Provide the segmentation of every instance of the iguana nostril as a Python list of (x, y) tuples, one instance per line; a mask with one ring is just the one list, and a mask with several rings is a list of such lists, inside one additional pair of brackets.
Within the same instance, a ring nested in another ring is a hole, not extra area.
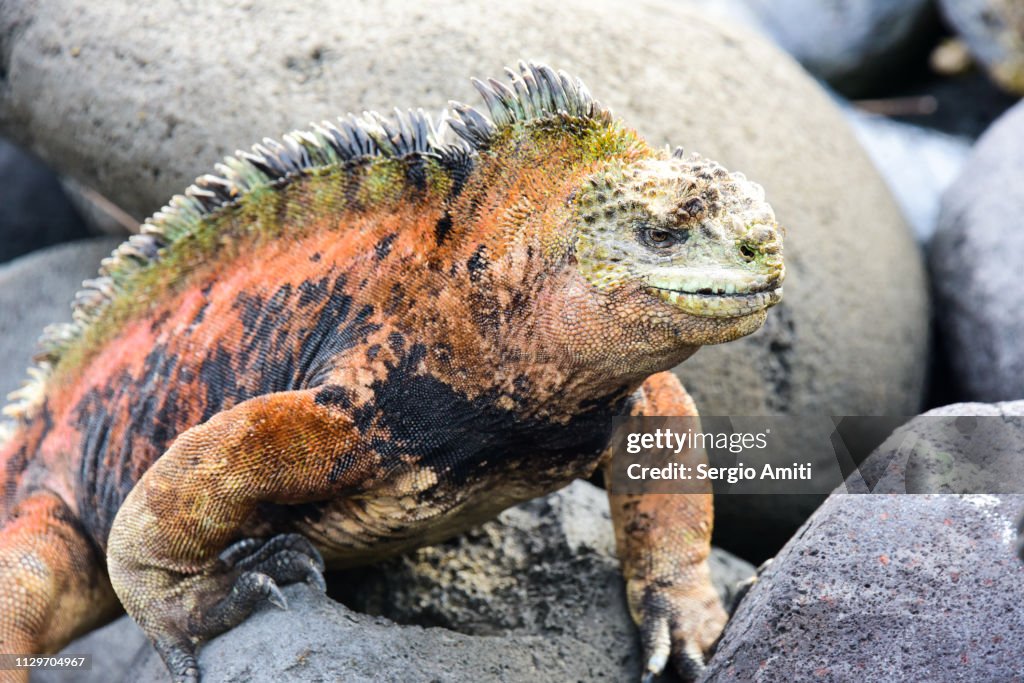
[(747, 244), (740, 245), (740, 252), (743, 257), (745, 261), (753, 261), (757, 254), (756, 249)]

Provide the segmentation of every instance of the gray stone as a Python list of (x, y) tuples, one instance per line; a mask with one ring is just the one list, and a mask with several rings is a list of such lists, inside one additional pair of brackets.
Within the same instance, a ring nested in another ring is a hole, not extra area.
[(1024, 104), (1018, 104), (1001, 118), (981, 137), (959, 176), (943, 197), (938, 229), (931, 246), (931, 262), (938, 322), (954, 373), (967, 399), (989, 401), (1024, 398), (1024, 289), (1020, 281), (1021, 258), (1024, 253), (1024, 232), (1020, 228), (1020, 218), (1024, 213), (1024, 134)]
[[(301, 587), (288, 588), (289, 611), (264, 609), (231, 632), (212, 641), (200, 651), (205, 681), (372, 680), (455, 681), (488, 679), (508, 681), (635, 680), (640, 672), (639, 642), (628, 613), (604, 491), (579, 480), (563, 490), (504, 512), (500, 517), (452, 541), (361, 570), (330, 575), (331, 592), (361, 612), (355, 612)], [(68, 646), (64, 652), (105, 657), (93, 667), (90, 680), (165, 681), (163, 664), (147, 643), (125, 674), (125, 663), (132, 660), (142, 634), (127, 617)], [(754, 575), (754, 567), (717, 549), (712, 556), (712, 574), (721, 595), (730, 600), (736, 584)], [(364, 610), (390, 619), (365, 615)], [(47, 683), (65, 680), (49, 676)]]
[[(358, 683), (384, 681), (407, 681), (415, 683), (456, 682), (478, 680), (501, 681), (616, 681), (638, 679), (639, 668), (634, 657), (625, 658), (634, 666), (623, 666), (622, 651), (628, 651), (628, 644), (612, 651), (601, 651), (595, 645), (561, 634), (540, 636), (511, 634), (500, 637), (470, 636), (443, 629), (396, 625), (385, 619), (356, 613), (303, 585), (283, 589), (290, 608), (284, 611), (265, 606), (238, 627), (203, 646), (199, 660), (205, 683), (340, 681)], [(122, 679), (126, 683), (170, 681), (163, 662), (148, 645)]]
[(45, 249), (23, 257), (0, 267), (0, 358), (4, 359), (0, 367), (0, 399), (19, 387), (27, 377), (26, 371), (36, 350), (36, 342), (46, 324), (71, 321), (71, 301), (84, 279), (96, 277), (101, 259), (109, 255), (121, 240), (109, 238), (94, 238)]
[(77, 656), (88, 655), (91, 659), (91, 664), (88, 670), (40, 670), (32, 672), (29, 683), (110, 683), (121, 680), (143, 648), (150, 649), (145, 635), (130, 617), (125, 616), (80, 638), (63, 650), (61, 654), (67, 656)]
[(859, 468), (859, 481), (848, 480), (847, 485), (852, 492), (895, 493), (974, 493), (979, 494), (1024, 493), (1024, 400), (999, 403), (960, 403), (930, 410), (897, 429)]
[(972, 54), (983, 66), (993, 81), (1008, 92), (1024, 96), (1024, 5), (1017, 0), (939, 0), (938, 4), (944, 16), (959, 36), (963, 38)]
[[(680, 371), (707, 414), (913, 414), (919, 409), (928, 347), (927, 296), (919, 252), (890, 194), (827, 96), (790, 59), (752, 32), (716, 23), (683, 5), (662, 1), (624, 4), (610, 0), (526, 1), (491, 6), (486, 13), (455, 0), (427, 0), (412, 7), (398, 1), (335, 3), (320, 0), (289, 5), (263, 0), (237, 5), (202, 3), (183, 13), (177, 3), (155, 2), (144, 7), (70, 0), (10, 0), (0, 16), (0, 53), (7, 79), (0, 91), (0, 126), (58, 166), (139, 217), (150, 213), (224, 155), (264, 137), (350, 110), (415, 106), (440, 109), (448, 98), (477, 101), (467, 76), (499, 74), (502, 66), (522, 57), (538, 58), (578, 74), (599, 97), (656, 144), (683, 144), (763, 183), (787, 235), (786, 300), (770, 316), (766, 328), (746, 340), (703, 350)], [(778, 505), (753, 516), (739, 509), (737, 529), (755, 535), (776, 525), (786, 509)], [(805, 440), (793, 444), (800, 459), (807, 455)]]
[[(742, 0), (746, 11), (732, 11), (733, 15), (746, 22), (752, 14), (758, 26), (811, 72), (849, 95), (856, 95), (891, 80), (892, 70), (900, 68), (923, 49), (934, 32), (934, 14), (929, 0), (833, 0), (827, 3), (816, 0)], [(703, 0), (703, 4), (714, 7), (716, 0)]]
[[(1024, 643), (1024, 586), (1019, 579), (1022, 570), (1014, 550), (1015, 524), (1024, 503), (1024, 495), (969, 494), (836, 494), (830, 497), (772, 563), (739, 606), (711, 662), (706, 681), (818, 680), (971, 681), (1017, 680)], [(1024, 401), (987, 406), (956, 404), (915, 418), (905, 429), (923, 441), (953, 449), (967, 440), (950, 439), (934, 416), (965, 415), (1024, 416)], [(893, 442), (886, 442), (869, 458), (863, 470), (874, 476), (893, 462)]]
[(847, 108), (844, 112), (856, 135), (889, 187), (920, 243), (927, 243), (936, 229), (941, 195), (955, 180), (970, 150), (971, 142), (963, 138)]
[(55, 174), (38, 160), (7, 140), (0, 138), (0, 264), (32, 251), (63, 242), (89, 237), (90, 232), (82, 217), (69, 199)]

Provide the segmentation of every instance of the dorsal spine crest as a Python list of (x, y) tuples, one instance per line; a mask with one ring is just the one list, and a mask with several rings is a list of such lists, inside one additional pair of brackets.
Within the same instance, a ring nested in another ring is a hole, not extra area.
[(429, 115), (421, 109), (395, 112), (393, 119), (372, 112), (311, 124), (310, 130), (289, 132), (279, 141), (267, 137), (248, 151), (238, 151), (214, 166), (215, 173), (200, 175), (184, 193), (176, 196), (140, 226), (140, 233), (130, 237), (101, 262), (99, 277), (84, 281), (72, 304), (72, 322), (50, 325), (43, 332), (29, 377), (22, 388), (10, 394), (3, 414), (18, 419), (29, 419), (43, 399), (46, 381), (69, 347), (80, 341), (137, 274), (154, 266), (174, 245), (206, 225), (215, 214), (239, 204), (245, 197), (261, 189), (283, 185), (305, 174), (369, 162), (375, 159), (436, 158), (451, 160), (456, 185), (461, 185), (476, 154), (489, 147), (497, 135), (520, 124), (566, 117), (611, 124), (612, 114), (595, 100), (580, 80), (541, 64), (519, 61), (519, 72), (506, 68), (511, 83), (507, 85), (494, 79), (471, 81), (483, 98), (487, 113), (457, 102), (450, 103), (454, 118), (446, 113), (441, 119), (457, 136), (454, 141), (445, 141)]

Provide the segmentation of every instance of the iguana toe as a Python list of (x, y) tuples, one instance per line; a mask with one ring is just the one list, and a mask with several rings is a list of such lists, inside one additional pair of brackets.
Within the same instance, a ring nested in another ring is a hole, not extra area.
[(165, 663), (170, 673), (174, 683), (199, 683), (200, 679), (199, 667), (195, 655), (195, 646), (186, 636), (158, 638), (154, 644), (156, 649)]
[(224, 550), (219, 557), (220, 561), (228, 568), (248, 569), (253, 567), (282, 551), (294, 551), (309, 557), (317, 568), (322, 572), (325, 566), (321, 555), (314, 545), (303, 535), (294, 533), (288, 533), (275, 536), (267, 540), (255, 538), (247, 538), (237, 542)]

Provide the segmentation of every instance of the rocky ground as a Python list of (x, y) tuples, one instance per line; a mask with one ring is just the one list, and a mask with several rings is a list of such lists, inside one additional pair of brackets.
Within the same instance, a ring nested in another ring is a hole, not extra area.
[[(1018, 425), (1024, 389), (1024, 291), (1017, 276), (1024, 262), (1024, 103), (1024, 10), (1013, 0), (718, 1), (626, 3), (613, 0), (527, 1), (480, 10), (457, 0), (371, 3), (209, 3), (182, 14), (175, 3), (157, 1), (142, 8), (68, 0), (10, 0), (0, 19), (0, 262), (0, 393), (17, 388), (43, 325), (71, 318), (67, 301), (134, 221), (151, 213), (221, 157), (262, 138), (351, 110), (413, 106), (440, 109), (448, 98), (475, 101), (466, 77), (493, 75), (519, 57), (536, 57), (581, 75), (595, 95), (651, 139), (698, 150), (762, 183), (787, 233), (787, 295), (762, 331), (736, 343), (704, 350), (678, 370), (705, 414), (910, 415), (942, 405), (940, 415), (979, 415)], [(1023, 671), (1021, 569), (1013, 557), (1012, 521), (1024, 506), (1020, 495), (823, 496), (722, 496), (715, 524), (722, 593), (764, 558), (778, 556), (738, 609), (709, 668), (708, 680), (1011, 680)], [(203, 649), (207, 680), (547, 680), (634, 679), (639, 663), (612, 556), (605, 504), (591, 485), (581, 485), (518, 509), (448, 545), (333, 580), (334, 602), (298, 587), (288, 591), (289, 612), (266, 611)], [(163, 671), (132, 623), (123, 619), (70, 648), (91, 648), (98, 659), (90, 680), (158, 680)], [(902, 432), (962, 458), (967, 446), (941, 431), (933, 416), (912, 421)], [(805, 434), (787, 444), (799, 461), (828, 459)], [(864, 463), (863, 472), (894, 463), (885, 443)]]

